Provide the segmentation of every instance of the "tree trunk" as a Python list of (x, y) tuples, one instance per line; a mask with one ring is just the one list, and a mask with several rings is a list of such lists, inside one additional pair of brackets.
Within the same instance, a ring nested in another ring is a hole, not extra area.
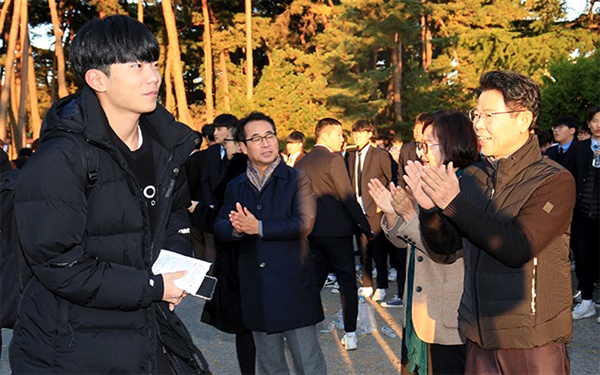
[(21, 28), (20, 33), (21, 41), (20, 76), (20, 86), (18, 112), (17, 132), (14, 136), (15, 149), (18, 151), (26, 145), (27, 131), (27, 111), (28, 65), (30, 45), (29, 46), (28, 23), (28, 8), (27, 10), (28, 1), (24, 0), (21, 0), (21, 10), (20, 23)]
[[(423, 6), (421, 9), (421, 31), (422, 53), (422, 67), (426, 72), (431, 63), (432, 59), (431, 31), (429, 27), (429, 17), (424, 14), (425, 10)], [(425, 0), (420, 0), (423, 5), (425, 4)]]
[(399, 32), (396, 32), (394, 38), (394, 46), (392, 50), (392, 62), (395, 66), (393, 73), (393, 94), (392, 98), (394, 117), (395, 122), (402, 122), (401, 88), (402, 84), (402, 41), (400, 37)]
[(166, 96), (165, 101), (165, 107), (170, 111), (174, 112), (175, 108), (175, 100), (173, 94), (172, 79), (173, 75), (172, 66), (172, 60), (169, 54), (167, 52), (165, 71), (164, 76)]
[[(34, 140), (39, 138), (40, 134), (41, 126), (41, 118), (39, 110), (38, 102), (37, 89), (37, 82), (35, 74), (34, 62), (32, 58), (28, 58), (28, 86), (29, 98), (30, 118), (30, 122), (32, 134)], [(32, 50), (30, 46), (29, 51), (29, 55), (32, 56)]]
[(0, 30), (4, 30), (4, 24), (9, 7), (11, 3), (11, 0), (6, 0), (4, 3), (0, 12)]
[(7, 141), (8, 132), (7, 129), (7, 116), (9, 107), (11, 92), (11, 83), (13, 83), (15, 51), (19, 30), (20, 11), (21, 11), (20, 0), (15, 0), (13, 8), (13, 13), (9, 36), (6, 57), (4, 82), (0, 97), (0, 137), (3, 142)]
[(190, 127), (194, 128), (193, 120), (190, 114), (187, 103), (184, 81), (183, 80), (183, 70), (180, 55), (180, 50), (175, 20), (175, 16), (173, 10), (171, 0), (162, 0), (162, 7), (168, 39), (168, 54), (171, 59), (175, 92), (177, 104), (177, 113), (179, 121), (186, 123)]
[(252, 37), (252, 0), (245, 0), (246, 26), (246, 87), (247, 91), (246, 95), (248, 100), (252, 100), (253, 94), (253, 60)]
[(63, 98), (69, 94), (66, 83), (65, 61), (62, 38), (63, 36), (63, 32), (61, 28), (57, 8), (56, 0), (48, 0), (55, 39), (55, 54), (57, 61), (57, 72), (58, 94), (58, 98)]
[(230, 98), (228, 75), (226, 56), (226, 50), (222, 49), (220, 53), (220, 58), (221, 80), (223, 89), (224, 103), (225, 112), (229, 113), (231, 111)]
[(202, 0), (202, 6), (204, 26), (203, 41), (204, 45), (205, 69), (205, 82), (204, 80), (205, 88), (206, 112), (206, 123), (212, 123), (214, 118), (214, 107), (213, 84), (213, 60), (212, 49), (211, 26), (210, 22), (208, 4), (207, 0)]
[(143, 23), (144, 21), (144, 7), (143, 0), (138, 0), (137, 9), (137, 18), (139, 22)]

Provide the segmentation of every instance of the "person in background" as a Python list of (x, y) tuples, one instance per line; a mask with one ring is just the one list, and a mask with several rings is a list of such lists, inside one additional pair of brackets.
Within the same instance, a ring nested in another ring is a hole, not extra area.
[(345, 332), (342, 342), (346, 350), (353, 350), (357, 348), (357, 338), (356, 331), (358, 312), (358, 301), (353, 243), (352, 242), (353, 234), (357, 229), (372, 239), (370, 226), (354, 196), (343, 158), (339, 154), (343, 141), (341, 123), (332, 117), (319, 120), (315, 128), (316, 146), (295, 167), (306, 172), (310, 178), (317, 202), (317, 212), (315, 225), (309, 236), (310, 246), (317, 270), (318, 284), (322, 286), (327, 277), (327, 273), (332, 269), (336, 276), (340, 294)]
[[(228, 333), (235, 334), (236, 353), (241, 374), (254, 374), (256, 363), (256, 350), (251, 331), (244, 326), (242, 313), (239, 276), (237, 266), (239, 259), (239, 241), (227, 242), (215, 238), (216, 257), (211, 269), (211, 275), (218, 279), (212, 299), (205, 303), (201, 318), (202, 322), (209, 324), (222, 331)], [(227, 184), (232, 180), (246, 171), (248, 158), (242, 151), (236, 138), (237, 128), (229, 128), (226, 137), (222, 140), (222, 144), (225, 149), (228, 163), (225, 171), (217, 185), (213, 194), (215, 205), (215, 211), (219, 212), (223, 204)]]
[(578, 120), (572, 116), (559, 116), (556, 119), (552, 128), (554, 139), (557, 143), (546, 150), (546, 155), (564, 167), (572, 173), (573, 173), (575, 157), (573, 156), (574, 142), (577, 142), (576, 135), (578, 128)]
[(389, 150), (389, 151), (392, 156), (393, 160), (397, 163), (399, 163), (399, 159), (401, 150), (404, 143), (400, 132), (399, 132), (394, 135), (394, 137), (392, 140), (392, 145)]
[[(369, 192), (384, 213), (381, 225), (388, 239), (398, 246), (411, 246), (407, 262), (405, 298), (406, 306), (405, 310), (402, 358), (403, 368), (414, 374), (463, 374), (465, 365), (465, 341), (458, 328), (458, 310), (463, 289), (464, 265), (462, 257), (457, 258), (450, 264), (441, 264), (437, 262), (447, 262), (447, 258), (428, 251), (421, 238), (416, 202), (403, 188), (390, 184), (389, 191), (377, 178), (369, 182)], [(456, 174), (460, 177), (465, 168), (479, 160), (477, 140), (470, 120), (463, 113), (443, 111), (434, 114), (425, 122), (421, 145), (423, 166), (438, 166), (453, 161)]]
[(542, 154), (546, 154), (547, 149), (552, 146), (552, 145), (554, 141), (553, 136), (551, 131), (547, 130), (541, 130), (537, 136), (538, 138), (538, 143)]
[[(371, 297), (375, 302), (385, 300), (388, 286), (388, 252), (386, 246), (388, 242), (383, 233), (379, 224), (382, 214), (368, 192), (367, 184), (371, 178), (377, 178), (386, 185), (390, 182), (397, 183), (397, 166), (387, 151), (370, 144), (377, 136), (377, 131), (374, 125), (365, 120), (357, 120), (352, 127), (352, 133), (357, 149), (348, 156), (348, 169), (356, 199), (363, 211), (375, 236), (374, 240), (368, 240), (366, 236), (360, 235), (356, 237), (359, 248), (362, 273), (362, 283), (361, 294), (365, 297)], [(376, 289), (373, 288), (373, 261), (377, 269), (376, 284)]]
[(580, 126), (577, 133), (577, 137), (578, 141), (581, 141), (586, 140), (591, 138), (591, 133), (587, 124), (584, 124)]
[(578, 141), (575, 145), (575, 160), (574, 173), (576, 185), (576, 202), (571, 229), (572, 233), (573, 250), (575, 261), (575, 271), (578, 282), (577, 291), (581, 300), (572, 311), (572, 317), (576, 320), (594, 316), (596, 312), (593, 296), (594, 284), (599, 278), (600, 259), (599, 261), (600, 245), (600, 197), (599, 193), (600, 177), (600, 106), (595, 106), (589, 110), (586, 120), (592, 137), (588, 140)]
[(253, 112), (239, 122), (236, 139), (249, 161), (245, 172), (229, 182), (226, 189), (223, 204), (214, 227), (216, 237), (222, 241), (238, 241), (240, 248), (238, 267), (241, 289), (241, 301), (244, 326), (252, 331), (255, 344), (258, 373), (264, 374), (280, 374), (289, 373), (284, 351), (284, 341), (290, 350), (297, 374), (326, 374), (326, 363), (318, 340), (316, 324), (324, 319), (319, 290), (322, 284), (317, 283), (308, 240), (308, 236), (314, 225), (316, 213), (316, 202), (309, 177), (302, 171), (287, 166), (279, 156), (275, 124), (271, 118), (259, 112)]
[(40, 146), (21, 171), (16, 185), (14, 206), (19, 238), (26, 260), (33, 273), (23, 292), (9, 350), (11, 371), (16, 374), (51, 373), (205, 374), (210, 373), (206, 362), (174, 310), (187, 294), (174, 282), (185, 275), (185, 271), (154, 275), (151, 268), (163, 248), (188, 256), (192, 254), (187, 210), (190, 198), (183, 164), (199, 140), (189, 127), (177, 121), (157, 100), (162, 79), (159, 72), (159, 43), (147, 26), (130, 17), (117, 15), (89, 21), (77, 32), (70, 46), (71, 65), (84, 86), (81, 90), (54, 103), (46, 115), (42, 126)]
[(479, 143), (482, 161), (466, 168), (459, 181), (451, 161), (447, 165), (423, 167), (419, 162), (408, 162), (406, 181), (419, 205), (420, 228), (425, 244), (433, 253), (457, 257), (463, 254), (465, 266), (464, 288), (459, 309), (459, 329), (467, 340), (465, 373), (508, 374), (534, 373), (543, 374), (568, 374), (570, 369), (566, 344), (570, 341), (572, 333), (571, 300), (571, 278), (568, 234), (575, 198), (575, 186), (572, 174), (542, 155), (535, 135), (530, 133), (539, 115), (541, 97), (539, 87), (532, 79), (511, 71), (491, 71), (481, 75), (477, 107), (469, 112)]
[(286, 164), (291, 167), (294, 167), (295, 163), (302, 159), (306, 154), (304, 151), (304, 147), (306, 139), (304, 134), (298, 131), (294, 131), (289, 134), (286, 140), (286, 149), (287, 153)]
[[(195, 211), (196, 207), (202, 198), (201, 195), (201, 184), (203, 167), (205, 163), (207, 152), (207, 148), (201, 149), (202, 143), (209, 147), (214, 144), (214, 129), (212, 124), (207, 124), (202, 127), (200, 144), (188, 158), (185, 163), (186, 173), (188, 177), (188, 185), (190, 192), (191, 200), (191, 204), (188, 210), (191, 215)], [(207, 246), (211, 246), (213, 239), (209, 237), (206, 237), (203, 231), (192, 222), (190, 227), (191, 231), (191, 239), (195, 257), (202, 260), (205, 256)]]
[(201, 167), (202, 171), (200, 175), (200, 199), (197, 205), (195, 206), (191, 216), (191, 221), (193, 226), (198, 228), (204, 233), (205, 243), (205, 253), (198, 255), (200, 259), (213, 262), (215, 258), (215, 247), (212, 226), (218, 212), (214, 210), (215, 205), (213, 193), (226, 168), (228, 161), (223, 143), (223, 139), (227, 137), (228, 129), (234, 128), (237, 122), (237, 118), (230, 114), (220, 114), (214, 120), (212, 125), (214, 130), (213, 135), (216, 142), (207, 148), (204, 163)]

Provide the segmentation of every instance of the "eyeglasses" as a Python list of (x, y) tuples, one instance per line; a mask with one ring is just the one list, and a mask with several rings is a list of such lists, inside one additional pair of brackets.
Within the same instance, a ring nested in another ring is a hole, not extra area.
[(223, 141), (223, 145), (225, 145), (229, 142), (235, 142), (235, 139), (229, 138), (224, 138)]
[(276, 141), (277, 140), (276, 135), (275, 133), (269, 132), (270, 133), (266, 133), (266, 135), (262, 136), (257, 135), (251, 138), (245, 139), (244, 142), (246, 142), (251, 141), (254, 145), (259, 146), (262, 144), (263, 140), (267, 140), (267, 143), (272, 143)]
[(499, 112), (493, 112), (481, 113), (476, 110), (477, 109), (473, 109), (469, 111), (469, 117), (470, 119), (474, 124), (481, 119), (482, 120), (484, 124), (490, 124), (492, 121), (494, 116), (496, 116), (502, 114), (508, 114), (513, 113), (524, 112), (528, 110), (519, 110)]
[(422, 150), (423, 153), (426, 154), (428, 153), (430, 147), (435, 146), (439, 146), (439, 144), (429, 144), (425, 142), (419, 142), (418, 145), (419, 149)]

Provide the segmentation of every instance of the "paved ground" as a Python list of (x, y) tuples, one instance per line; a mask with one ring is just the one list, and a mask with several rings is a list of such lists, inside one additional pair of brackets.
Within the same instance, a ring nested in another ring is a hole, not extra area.
[[(329, 374), (351, 375), (358, 374), (392, 374), (399, 373), (400, 337), (390, 338), (382, 334), (381, 327), (385, 325), (401, 334), (400, 319), (401, 309), (385, 309), (372, 302), (362, 307), (371, 306), (379, 329), (371, 334), (360, 336), (358, 350), (346, 352), (339, 341), (344, 332), (337, 330), (326, 332), (321, 332), (319, 338), (326, 360)], [(233, 335), (225, 334), (199, 321), (204, 301), (189, 296), (176, 310), (186, 323), (192, 334), (196, 343), (200, 347), (207, 359), (214, 374), (239, 374), (238, 370)], [(571, 374), (600, 374), (600, 325), (596, 321), (598, 315), (592, 318), (575, 321), (573, 327), (573, 340), (568, 349), (571, 361)], [(337, 313), (340, 308), (339, 295), (330, 294), (329, 289), (323, 289), (322, 296), (326, 319), (319, 325), (319, 329), (326, 331), (329, 323), (337, 319)], [(2, 352), (0, 362), (0, 374), (9, 374), (7, 347), (11, 334), (10, 330), (2, 329)], [(600, 295), (600, 290), (596, 289), (596, 296)]]

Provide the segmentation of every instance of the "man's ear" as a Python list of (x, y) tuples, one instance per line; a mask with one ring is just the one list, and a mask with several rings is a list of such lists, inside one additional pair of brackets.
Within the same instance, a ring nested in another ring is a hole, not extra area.
[(576, 136), (576, 134), (578, 130), (577, 128), (569, 128), (569, 134), (573, 136)]
[(248, 150), (246, 144), (244, 142), (240, 142), (238, 143), (240, 148), (242, 152), (242, 153), (247, 155), (248, 154)]
[(104, 92), (106, 89), (105, 85), (105, 81), (107, 77), (104, 73), (97, 69), (89, 69), (85, 74), (85, 80), (88, 85), (92, 89), (97, 92)]
[(526, 111), (519, 113), (518, 120), (520, 122), (518, 122), (521, 133), (528, 132), (529, 132), (531, 126), (533, 121), (533, 114), (529, 111)]

